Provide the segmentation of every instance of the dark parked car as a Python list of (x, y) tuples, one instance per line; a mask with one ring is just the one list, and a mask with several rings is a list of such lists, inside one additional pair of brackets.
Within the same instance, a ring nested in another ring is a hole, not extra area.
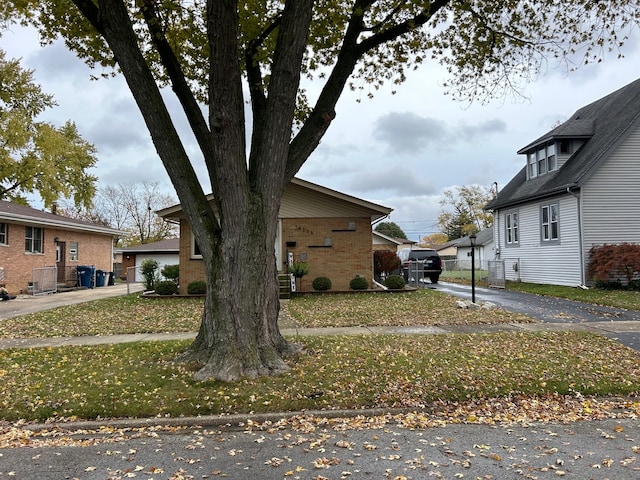
[(397, 253), (402, 262), (402, 273), (406, 282), (413, 280), (418, 281), (427, 276), (432, 283), (437, 283), (442, 270), (442, 263), (438, 253), (432, 249), (419, 248), (421, 249), (405, 249), (401, 250)]

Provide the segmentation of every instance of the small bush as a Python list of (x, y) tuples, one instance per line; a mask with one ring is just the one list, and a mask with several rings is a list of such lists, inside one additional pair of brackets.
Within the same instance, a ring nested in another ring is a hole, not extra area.
[(177, 284), (179, 277), (179, 265), (175, 264), (173, 265), (165, 265), (161, 270), (162, 275), (165, 279), (170, 280)]
[(173, 295), (178, 293), (178, 286), (174, 281), (170, 280), (160, 281), (156, 282), (154, 289), (156, 294), (161, 295)]
[(309, 266), (307, 262), (297, 261), (290, 265), (288, 269), (289, 273), (293, 274), (297, 278), (301, 278), (309, 273)]
[(374, 253), (374, 272), (378, 275), (382, 273), (389, 273), (400, 268), (401, 266), (401, 260), (395, 252), (388, 250), (375, 250)]
[(326, 291), (331, 289), (332, 284), (330, 279), (326, 277), (322, 276), (318, 277), (316, 277), (312, 282), (312, 286), (314, 290), (321, 291)]
[(187, 286), (187, 293), (191, 295), (205, 294), (206, 292), (206, 285), (204, 281), (196, 281), (189, 283)]
[(611, 245), (609, 244), (591, 247), (587, 275), (601, 288), (613, 288), (618, 283), (628, 288), (633, 288), (635, 282), (640, 274), (640, 245), (636, 244), (623, 243)]
[(365, 290), (369, 288), (369, 282), (363, 277), (354, 277), (350, 282), (350, 288), (353, 290)]
[(159, 280), (159, 276), (157, 270), (159, 266), (158, 262), (151, 258), (147, 258), (142, 261), (141, 266), (141, 271), (143, 278), (143, 284), (146, 290), (154, 290), (155, 286), (155, 283)]
[(405, 285), (405, 282), (403, 277), (399, 275), (389, 275), (385, 280), (385, 286), (390, 289), (404, 289)]

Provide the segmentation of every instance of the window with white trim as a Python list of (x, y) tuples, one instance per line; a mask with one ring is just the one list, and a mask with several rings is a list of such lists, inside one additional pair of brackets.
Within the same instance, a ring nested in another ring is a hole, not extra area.
[(0, 245), (7, 245), (8, 243), (8, 234), (7, 236), (8, 230), (8, 225), (5, 223), (0, 223)]
[(25, 229), (25, 253), (43, 253), (43, 229), (39, 227), (34, 227), (27, 226)]
[(559, 240), (559, 220), (558, 203), (553, 203), (551, 204), (541, 206), (541, 239), (543, 242)]
[(78, 246), (78, 242), (70, 242), (69, 245), (69, 257), (70, 261), (78, 261), (79, 259)]
[(518, 216), (518, 212), (510, 212), (505, 215), (505, 240), (507, 245), (513, 245), (519, 243), (519, 235)]

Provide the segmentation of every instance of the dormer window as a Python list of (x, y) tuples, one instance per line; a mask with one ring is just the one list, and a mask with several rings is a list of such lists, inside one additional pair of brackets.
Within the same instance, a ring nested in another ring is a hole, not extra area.
[(555, 143), (551, 143), (540, 147), (536, 151), (531, 151), (527, 154), (528, 172), (528, 177), (531, 178), (548, 173), (557, 169), (556, 148)]

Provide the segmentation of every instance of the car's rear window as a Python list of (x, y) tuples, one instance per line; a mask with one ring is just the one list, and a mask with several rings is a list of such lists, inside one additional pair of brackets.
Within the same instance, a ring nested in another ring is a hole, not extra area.
[(437, 252), (423, 251), (414, 251), (410, 253), (409, 260), (423, 260), (428, 258), (437, 256)]

